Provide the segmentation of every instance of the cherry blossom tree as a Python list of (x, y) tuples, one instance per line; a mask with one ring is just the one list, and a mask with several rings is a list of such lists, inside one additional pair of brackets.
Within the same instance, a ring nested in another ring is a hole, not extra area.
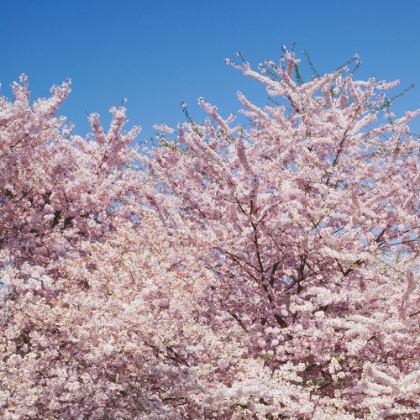
[[(229, 391), (224, 398), (234, 418), (335, 418), (418, 418), (420, 403), (419, 327), (420, 299), (418, 284), (419, 188), (420, 177), (419, 142), (410, 132), (407, 123), (420, 112), (409, 112), (398, 120), (389, 110), (390, 101), (383, 93), (398, 84), (374, 80), (356, 81), (346, 67), (303, 84), (298, 70), (295, 82), (293, 75), (299, 62), (291, 52), (286, 51), (278, 66), (268, 61), (255, 72), (247, 62), (232, 65), (265, 85), (270, 97), (279, 97), (280, 103), (262, 108), (255, 106), (240, 92), (238, 97), (244, 108), (242, 112), (250, 121), (250, 127), (233, 126), (234, 116), (224, 120), (214, 107), (200, 98), (199, 103), (210, 116), (204, 124), (188, 123), (179, 126), (176, 141), (169, 141), (164, 136), (172, 130), (162, 125), (162, 142), (148, 162), (150, 174), (164, 194), (157, 207), (161, 213), (177, 211), (200, 231), (207, 235), (211, 244), (200, 256), (215, 276), (208, 297), (213, 307), (207, 317), (215, 330), (226, 332), (225, 342), (235, 343), (244, 350), (239, 360), (233, 357), (224, 366), (223, 382)], [(171, 201), (165, 211), (165, 199), (168, 195)], [(248, 364), (246, 369), (237, 372), (241, 364)]]
[(93, 133), (85, 139), (73, 135), (63, 119), (54, 115), (70, 90), (68, 83), (53, 88), (51, 98), (30, 104), (26, 79), (14, 85), (15, 101), (1, 99), (0, 114), (0, 227), (3, 289), (0, 307), (0, 415), (6, 419), (337, 419), (418, 418), (420, 411), (418, 237), (420, 165), (418, 140), (410, 133), (407, 123), (420, 112), (411, 112), (396, 120), (383, 93), (398, 84), (374, 80), (356, 81), (346, 67), (303, 84), (294, 54), (286, 51), (278, 66), (268, 61), (255, 72), (247, 62), (233, 66), (263, 83), (276, 102), (260, 109), (238, 93), (250, 126), (234, 125), (234, 117), (222, 118), (215, 107), (200, 99), (199, 103), (210, 115), (203, 125), (191, 121), (178, 126), (176, 138), (170, 138), (175, 131), (162, 124), (159, 146), (140, 154), (130, 146), (140, 128), (124, 133), (125, 109), (114, 109), (110, 128), (106, 133), (95, 113), (89, 116)]
[[(114, 115), (109, 131), (105, 133), (96, 114), (88, 116), (94, 133), (86, 139), (71, 135), (63, 119), (54, 117), (59, 105), (69, 92), (69, 83), (53, 88), (51, 98), (30, 104), (27, 81), (23, 77), (20, 84), (14, 84), (15, 101), (1, 100), (1, 220), (2, 296), (0, 307), (2, 334), (0, 338), (0, 412), (3, 419), (66, 418), (181, 418), (184, 413), (194, 417), (198, 407), (187, 399), (203, 389), (208, 375), (202, 354), (209, 358), (208, 348), (216, 347), (210, 326), (199, 322), (205, 301), (203, 293), (210, 281), (203, 263), (195, 258), (195, 250), (201, 247), (200, 233), (190, 231), (185, 224), (183, 230), (169, 232), (160, 215), (149, 208), (155, 190), (134, 163), (138, 153), (129, 146), (140, 129), (136, 127), (127, 133), (122, 131), (125, 115), (123, 108), (110, 110)], [(193, 356), (201, 361), (190, 372)]]

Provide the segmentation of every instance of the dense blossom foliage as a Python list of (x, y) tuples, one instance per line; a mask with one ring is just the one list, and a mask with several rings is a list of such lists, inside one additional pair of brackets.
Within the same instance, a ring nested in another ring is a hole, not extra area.
[(29, 104), (29, 91), (25, 80), (14, 86), (15, 101), (0, 100), (0, 223), (3, 294), (0, 309), (0, 414), (4, 419), (338, 419), (417, 418), (420, 414), (420, 294), (418, 284), (420, 145), (406, 125), (419, 111), (395, 120), (384, 93), (397, 84), (374, 80), (358, 81), (344, 68), (306, 83), (292, 77), (299, 61), (287, 50), (278, 66), (269, 61), (256, 72), (247, 63), (232, 65), (266, 85), (269, 94), (281, 102), (260, 109), (238, 93), (250, 126), (234, 125), (234, 116), (223, 119), (215, 108), (200, 98), (199, 103), (210, 115), (203, 125), (191, 121), (178, 126), (176, 139), (166, 139), (176, 131), (161, 125), (160, 145), (142, 155), (130, 146), (139, 129), (123, 132), (124, 108), (110, 110), (115, 114), (107, 134), (95, 113), (89, 117), (94, 135), (82, 140), (54, 114), (69, 91), (68, 83), (52, 89), (52, 98)]
[[(15, 100), (11, 103), (4, 98), (0, 99), (0, 151), (1, 155), (0, 168), (1, 172), (0, 187), (1, 219), (0, 232), (1, 250), (17, 267), (23, 262), (46, 265), (51, 260), (80, 252), (79, 242), (83, 240), (90, 242), (97, 241), (112, 224), (118, 212), (112, 211), (116, 204), (129, 204), (129, 199), (133, 197), (135, 184), (130, 182), (131, 172), (121, 170), (132, 163), (136, 151), (127, 147), (137, 135), (139, 128), (135, 128), (128, 133), (119, 135), (125, 119), (124, 109), (110, 109), (114, 116), (109, 132), (105, 134), (99, 122), (99, 116), (95, 114), (89, 116), (95, 139), (83, 139), (74, 135), (69, 142), (71, 127), (65, 126), (64, 119), (54, 117), (58, 107), (70, 92), (69, 82), (53, 88), (51, 99), (39, 99), (31, 106), (29, 102), (29, 90), (25, 77), (21, 77), (23, 85), (13, 84)], [(130, 205), (125, 209), (130, 212)]]

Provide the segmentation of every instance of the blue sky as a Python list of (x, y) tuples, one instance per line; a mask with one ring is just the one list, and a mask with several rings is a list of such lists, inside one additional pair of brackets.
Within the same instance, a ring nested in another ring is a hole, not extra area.
[[(48, 96), (50, 87), (71, 77), (73, 91), (60, 112), (77, 125), (73, 132), (83, 136), (90, 131), (85, 112), (98, 112), (105, 125), (109, 123), (109, 107), (120, 105), (123, 97), (127, 98), (128, 129), (133, 125), (142, 125), (139, 141), (154, 135), (153, 124), (165, 123), (172, 127), (185, 120), (179, 105), (181, 101), (186, 102), (195, 121), (202, 121), (205, 115), (196, 105), (198, 96), (217, 106), (224, 117), (240, 109), (235, 93), (239, 90), (260, 105), (265, 105), (267, 96), (264, 87), (223, 63), (225, 58), (239, 61), (235, 53), (240, 50), (254, 68), (267, 58), (276, 61), (282, 53), (281, 46), (296, 43), (296, 54), (305, 61), (301, 51), (307, 49), (320, 75), (333, 70), (358, 52), (363, 63), (357, 74), (359, 78), (400, 79), (401, 87), (395, 89), (396, 94), (412, 83), (418, 86), (396, 102), (394, 109), (399, 113), (420, 107), (420, 2), (416, 0), (385, 1), (373, 0), (357, 0), (349, 2), (310, 0), (269, 0), (261, 1), (239, 0), (186, 0), (182, 1), (102, 0), (2, 0), (0, 20), (0, 79), (3, 96), (11, 97), (10, 84), (24, 72), (28, 76), (33, 98)], [(412, 124), (413, 131), (420, 131), (420, 121)]]

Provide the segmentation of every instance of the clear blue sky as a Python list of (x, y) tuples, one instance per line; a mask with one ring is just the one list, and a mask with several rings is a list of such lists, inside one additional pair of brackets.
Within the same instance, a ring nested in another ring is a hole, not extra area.
[[(298, 56), (304, 48), (308, 51), (319, 73), (330, 72), (358, 52), (364, 64), (357, 73), (360, 79), (372, 76), (389, 80), (400, 79), (401, 89), (397, 88), (395, 94), (412, 83), (418, 85), (395, 104), (397, 111), (420, 108), (420, 0), (357, 0), (350, 1), (314, 0), (269, 0), (261, 1), (239, 0), (186, 0), (180, 1), (160, 0), (2, 0), (0, 11), (0, 79), (3, 96), (11, 97), (10, 84), (24, 72), (28, 76), (33, 98), (48, 96), (50, 87), (71, 77), (73, 91), (60, 112), (77, 125), (73, 132), (84, 136), (89, 130), (85, 111), (101, 113), (102, 122), (109, 124), (108, 108), (120, 105), (123, 97), (127, 98), (129, 125), (143, 126), (140, 141), (154, 135), (153, 124), (165, 123), (172, 126), (185, 120), (179, 105), (184, 100), (197, 121), (203, 121), (204, 115), (196, 106), (198, 96), (216, 105), (223, 114), (236, 113), (239, 107), (235, 92), (240, 90), (257, 103), (264, 106), (267, 96), (262, 85), (246, 78), (238, 71), (224, 64), (224, 58), (238, 59), (235, 52), (240, 51), (254, 67), (268, 58), (276, 61), (281, 54), (281, 45), (290, 46), (295, 40)], [(420, 131), (420, 122), (412, 125), (413, 130)]]

